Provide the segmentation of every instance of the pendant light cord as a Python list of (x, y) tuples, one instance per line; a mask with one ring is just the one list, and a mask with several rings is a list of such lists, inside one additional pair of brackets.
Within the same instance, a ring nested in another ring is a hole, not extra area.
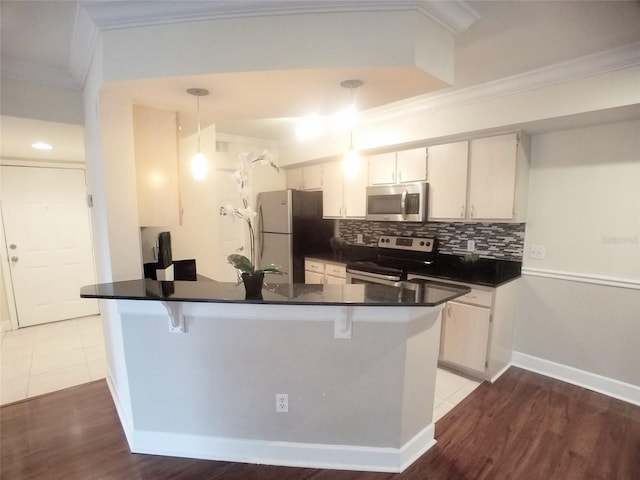
[(201, 132), (200, 115), (200, 105), (199, 98), (200, 100), (200, 96), (199, 94), (196, 96), (197, 100), (197, 121), (198, 119), (197, 126), (198, 132), (197, 143), (197, 147), (198, 153), (201, 153), (200, 132)]

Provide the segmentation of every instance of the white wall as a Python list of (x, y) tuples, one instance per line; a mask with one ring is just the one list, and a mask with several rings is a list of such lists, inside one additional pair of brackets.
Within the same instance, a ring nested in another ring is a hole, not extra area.
[[(529, 199), (529, 212), (525, 237), (524, 269), (543, 276), (525, 275), (515, 338), (515, 351), (635, 385), (640, 385), (640, 225), (640, 122), (634, 121), (536, 135), (532, 139), (532, 152)], [(531, 243), (546, 246), (546, 257), (542, 261), (527, 257)], [(636, 289), (602, 285), (604, 281), (610, 281)]]
[[(180, 139), (180, 183), (183, 214), (182, 225), (178, 226), (146, 228), (141, 229), (143, 256), (144, 262), (153, 262), (152, 248), (156, 241), (158, 233), (162, 231), (171, 231), (172, 249), (174, 260), (195, 258), (198, 274), (221, 281), (235, 281), (236, 274), (225, 258), (241, 246), (248, 248), (248, 230), (243, 223), (219, 215), (219, 208), (229, 201), (238, 202), (240, 198), (230, 174), (237, 168), (239, 154), (243, 152), (270, 150), (277, 164), (277, 151), (274, 145), (263, 140), (217, 134), (214, 125), (201, 130), (201, 141), (202, 151), (209, 160), (209, 173), (203, 181), (193, 180), (190, 169), (190, 160), (196, 149), (197, 139), (195, 135)], [(250, 181), (251, 197), (254, 202), (258, 192), (285, 188), (285, 174), (282, 170), (278, 174), (273, 168), (258, 166), (253, 169)], [(216, 140), (224, 142), (228, 148), (228, 152), (216, 152)]]

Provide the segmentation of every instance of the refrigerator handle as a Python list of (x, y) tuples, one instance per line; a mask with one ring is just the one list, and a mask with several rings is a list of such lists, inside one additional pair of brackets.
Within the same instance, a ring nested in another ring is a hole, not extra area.
[(263, 220), (263, 216), (262, 205), (263, 204), (259, 203), (258, 208), (258, 229), (259, 233), (260, 251), (258, 263), (262, 263), (262, 258), (264, 251), (264, 241)]

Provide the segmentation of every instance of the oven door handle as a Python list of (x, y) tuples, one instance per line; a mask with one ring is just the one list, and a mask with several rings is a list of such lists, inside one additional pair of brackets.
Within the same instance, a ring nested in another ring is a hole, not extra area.
[(354, 276), (363, 277), (374, 279), (386, 280), (388, 281), (395, 282), (399, 281), (398, 275), (387, 275), (368, 272), (353, 270), (347, 270), (347, 272)]
[(406, 211), (406, 203), (407, 195), (408, 193), (406, 189), (402, 192), (401, 199), (401, 211), (403, 219), (406, 219), (407, 212)]

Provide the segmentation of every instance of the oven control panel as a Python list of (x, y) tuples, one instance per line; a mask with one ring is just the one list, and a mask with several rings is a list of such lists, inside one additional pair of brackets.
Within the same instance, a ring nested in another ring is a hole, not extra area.
[(436, 243), (435, 237), (406, 237), (381, 235), (378, 240), (378, 247), (380, 248), (402, 250), (409, 251), (430, 253), (435, 251)]

